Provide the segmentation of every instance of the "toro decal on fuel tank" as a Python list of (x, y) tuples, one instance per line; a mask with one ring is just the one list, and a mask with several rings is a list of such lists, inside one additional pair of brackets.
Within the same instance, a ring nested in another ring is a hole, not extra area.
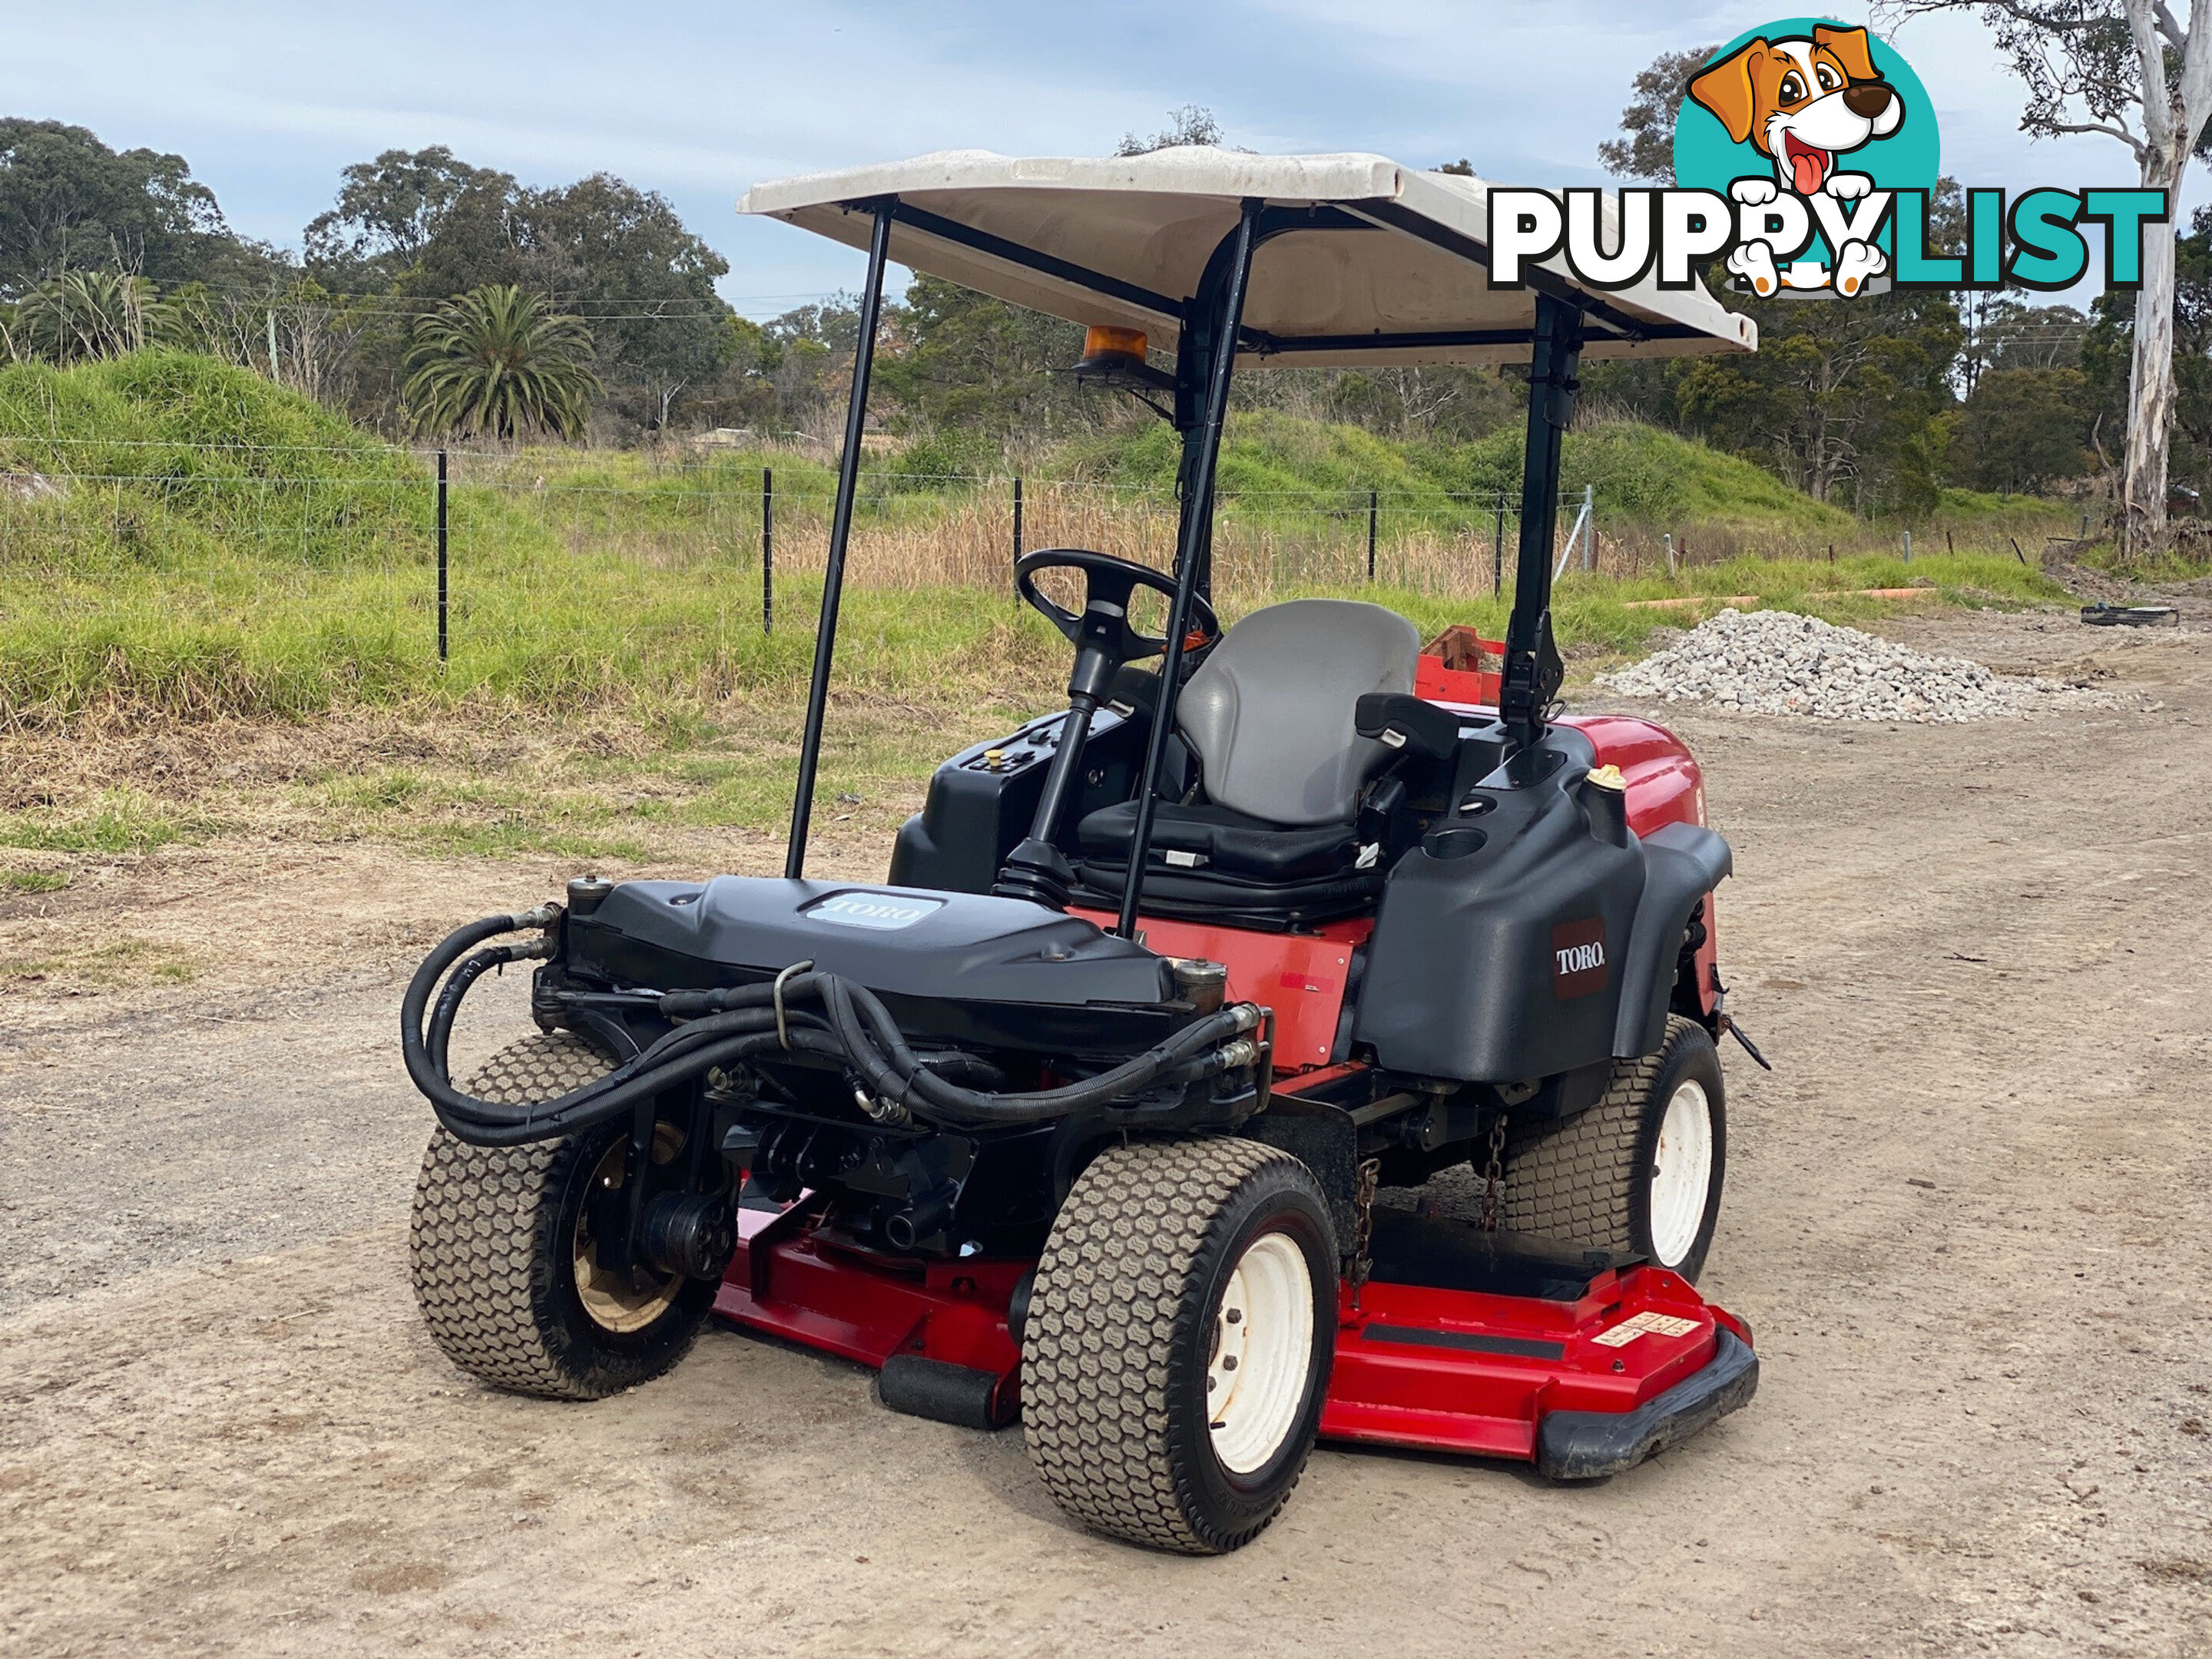
[(906, 928), (944, 907), (942, 901), (915, 896), (860, 891), (837, 893), (804, 908), (800, 914), (817, 921), (875, 931), (888, 931)]
[(1601, 916), (1561, 924), (1552, 930), (1551, 943), (1554, 995), (1559, 1000), (1571, 1000), (1601, 989), (1607, 982), (1607, 972), (1604, 921)]

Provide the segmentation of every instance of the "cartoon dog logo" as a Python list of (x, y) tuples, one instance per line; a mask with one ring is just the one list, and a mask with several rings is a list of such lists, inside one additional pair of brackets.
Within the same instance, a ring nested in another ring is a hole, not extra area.
[[(1686, 95), (1720, 120), (1734, 143), (1749, 143), (1774, 164), (1775, 179), (1739, 178), (1729, 189), (1738, 202), (1758, 206), (1775, 200), (1778, 187), (1808, 198), (1822, 192), (1841, 202), (1855, 201), (1874, 187), (1866, 174), (1838, 170), (1838, 158), (1899, 131), (1905, 115), (1904, 100), (1873, 64), (1866, 29), (1816, 26), (1809, 37), (1757, 38), (1698, 72), (1689, 83)], [(1887, 269), (1887, 258), (1871, 241), (1853, 240), (1837, 248), (1833, 276), (1817, 266), (1796, 265), (1787, 275), (1792, 287), (1833, 286), (1846, 296), (1857, 293), (1868, 278)], [(1762, 296), (1772, 295), (1784, 283), (1767, 243), (1748, 240), (1729, 255), (1728, 266)]]

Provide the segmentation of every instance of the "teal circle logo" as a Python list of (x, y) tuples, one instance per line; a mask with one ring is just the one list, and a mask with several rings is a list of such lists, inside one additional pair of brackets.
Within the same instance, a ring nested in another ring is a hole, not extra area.
[(1717, 51), (1690, 77), (1676, 124), (1674, 145), (1677, 186), (1719, 192), (1735, 204), (1741, 239), (1725, 260), (1731, 287), (1765, 299), (1785, 291), (1847, 297), (1886, 289), (1894, 267), (1895, 224), (1888, 210), (1893, 191), (1934, 190), (1941, 148), (1933, 107), (1917, 76), (1894, 50), (1863, 28), (1818, 17), (1783, 19), (1745, 33)]
[[(1936, 113), (1923, 84), (1899, 52), (1864, 29), (1816, 17), (1792, 17), (1747, 31), (1717, 51), (1692, 78), (1674, 128), (1674, 163), (1678, 185), (1726, 192), (1735, 179), (1760, 175), (1808, 197), (1840, 174), (1868, 176), (1878, 189), (1934, 189), (1939, 173), (1940, 147)], [(1886, 109), (1863, 112), (1887, 87), (1899, 118), (1891, 125)]]

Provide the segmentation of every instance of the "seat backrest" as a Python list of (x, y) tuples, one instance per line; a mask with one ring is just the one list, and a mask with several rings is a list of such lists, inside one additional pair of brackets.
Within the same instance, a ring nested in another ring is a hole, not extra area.
[(1355, 817), (1359, 789), (1389, 750), (1354, 730), (1355, 707), (1362, 694), (1381, 691), (1411, 692), (1420, 637), (1412, 623), (1394, 611), (1367, 603), (1316, 599), (1289, 601), (1253, 612), (1231, 628), (1186, 685), (1176, 705), (1178, 725), (1201, 761), (1207, 798), (1236, 811), (1283, 826), (1345, 822)]

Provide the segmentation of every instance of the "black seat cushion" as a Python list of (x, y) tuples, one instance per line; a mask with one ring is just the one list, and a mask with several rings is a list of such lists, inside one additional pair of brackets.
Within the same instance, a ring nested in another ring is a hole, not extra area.
[[(1158, 802), (1143, 895), (1146, 913), (1263, 928), (1300, 926), (1370, 911), (1379, 898), (1385, 872), (1375, 863), (1362, 866), (1355, 827), (1349, 823), (1291, 828), (1273, 825), (1220, 806)], [(1119, 903), (1125, 888), (1137, 814), (1133, 800), (1086, 815), (1076, 829), (1081, 855), (1074, 866), (1086, 897), (1109, 904)]]
[[(1359, 849), (1354, 825), (1348, 823), (1294, 828), (1276, 826), (1218, 805), (1156, 802), (1148, 869), (1178, 872), (1204, 871), (1266, 884), (1281, 884), (1346, 874), (1356, 868)], [(1103, 808), (1083, 817), (1076, 830), (1084, 860), (1126, 867), (1135, 830), (1138, 804), (1133, 800)]]

